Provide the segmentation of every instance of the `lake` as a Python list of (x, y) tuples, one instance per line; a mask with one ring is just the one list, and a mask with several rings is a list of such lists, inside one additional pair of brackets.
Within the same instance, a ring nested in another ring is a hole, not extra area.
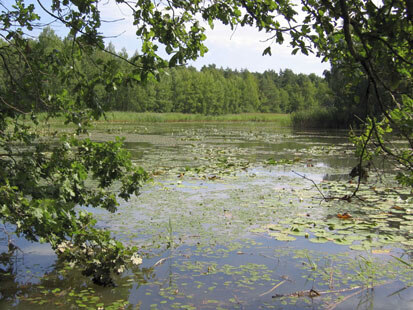
[[(151, 173), (152, 179), (141, 189), (141, 195), (121, 204), (116, 214), (85, 208), (99, 218), (99, 226), (111, 230), (118, 239), (139, 247), (144, 262), (139, 269), (126, 271), (116, 279), (117, 287), (98, 287), (74, 269), (59, 263), (50, 247), (19, 240), (18, 244), (24, 253), (17, 251), (10, 258), (4, 253), (0, 258), (0, 309), (136, 309), (413, 309), (413, 227), (412, 194), (410, 189), (398, 187), (393, 180), (393, 171), (378, 173), (374, 168), (386, 167), (384, 162), (375, 162), (368, 181), (361, 184), (356, 196), (350, 200), (342, 199), (357, 187), (357, 179), (351, 180), (348, 174), (357, 162), (345, 131), (295, 131), (289, 128), (280, 128), (270, 123), (238, 123), (205, 123), (113, 124), (93, 130), (91, 136), (96, 141), (112, 140), (117, 136), (125, 136), (125, 147), (131, 152), (135, 162)], [(7, 249), (7, 236), (0, 232), (0, 253)]]

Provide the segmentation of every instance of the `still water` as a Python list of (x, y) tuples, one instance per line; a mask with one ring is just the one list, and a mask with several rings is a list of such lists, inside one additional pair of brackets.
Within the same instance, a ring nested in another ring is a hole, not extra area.
[[(347, 175), (356, 162), (345, 132), (297, 132), (287, 128), (279, 128), (267, 123), (180, 123), (174, 124), (125, 124), (92, 131), (92, 139), (102, 141), (124, 135), (126, 148), (131, 152), (135, 162), (152, 174), (152, 180), (142, 188), (141, 195), (121, 204), (117, 213), (112, 214), (97, 210), (87, 210), (96, 213), (100, 226), (112, 231), (114, 235), (128, 244), (137, 245), (144, 259), (140, 269), (126, 272), (115, 280), (117, 287), (98, 287), (75, 270), (62, 268), (50, 247), (19, 240), (18, 244), (23, 252), (0, 256), (0, 309), (131, 309), (413, 309), (412, 234), (412, 196), (409, 190), (395, 187), (390, 173), (375, 175), (373, 171), (369, 181), (361, 186), (360, 197), (349, 202), (338, 199), (325, 202), (322, 196), (342, 197), (356, 187)], [(0, 253), (6, 249), (8, 239), (0, 233)]]

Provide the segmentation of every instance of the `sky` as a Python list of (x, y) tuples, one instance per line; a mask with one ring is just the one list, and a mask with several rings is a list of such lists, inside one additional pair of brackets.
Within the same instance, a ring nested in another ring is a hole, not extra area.
[[(207, 39), (205, 43), (209, 50), (204, 56), (194, 61), (187, 63), (199, 69), (205, 65), (214, 64), (218, 67), (237, 69), (247, 69), (252, 72), (262, 72), (266, 70), (273, 70), (277, 72), (280, 70), (290, 69), (297, 73), (302, 73), (307, 74), (314, 73), (322, 77), (324, 70), (328, 70), (331, 66), (327, 63), (322, 63), (320, 59), (313, 55), (307, 56), (301, 54), (291, 55), (292, 49), (286, 44), (282, 45), (272, 44), (272, 56), (268, 55), (262, 56), (262, 52), (269, 44), (269, 42), (262, 42), (268, 38), (268, 34), (258, 32), (256, 29), (251, 27), (247, 28), (239, 27), (233, 32), (229, 27), (217, 22), (213, 30), (205, 25)], [(130, 9), (117, 5), (114, 0), (105, 0), (99, 3), (99, 8), (101, 11), (101, 17), (104, 21), (101, 29), (106, 38), (106, 43), (112, 42), (118, 52), (124, 47), (130, 56), (136, 51), (140, 49), (140, 45), (135, 33), (136, 29), (133, 25), (132, 15)], [(66, 36), (66, 32), (65, 27), (53, 24), (51, 25), (60, 36)], [(38, 11), (43, 21), (51, 20), (44, 14), (39, 7)], [(42, 2), (46, 7), (50, 7), (50, 0), (43, 0)]]
[(272, 55), (262, 55), (265, 48), (269, 46), (269, 42), (263, 42), (268, 38), (268, 34), (260, 33), (254, 28), (245, 28), (239, 27), (234, 32), (224, 25), (216, 25), (213, 30), (208, 30), (206, 44), (209, 50), (205, 57), (201, 58), (193, 64), (197, 67), (211, 63), (215, 63), (218, 67), (244, 69), (254, 72), (262, 72), (266, 70), (272, 70), (276, 71), (290, 69), (297, 73), (303, 73), (307, 74), (314, 73), (321, 76), (324, 70), (330, 69), (329, 63), (322, 63), (320, 58), (318, 58), (314, 55), (307, 56), (299, 53), (295, 55), (291, 55), (292, 48), (286, 45), (271, 44)]

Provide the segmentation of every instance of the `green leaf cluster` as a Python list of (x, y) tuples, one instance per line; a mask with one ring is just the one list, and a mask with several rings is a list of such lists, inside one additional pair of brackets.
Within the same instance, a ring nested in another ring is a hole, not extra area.
[[(48, 29), (35, 41), (25, 34), (38, 25), (40, 18), (33, 3), (28, 5), (22, 0), (17, 0), (12, 4), (3, 4), (0, 13), (0, 215), (2, 221), (13, 225), (14, 232), (29, 239), (49, 242), (60, 256), (83, 267), (85, 274), (92, 276), (97, 283), (109, 284), (111, 272), (121, 272), (132, 251), (110, 237), (108, 232), (96, 228), (92, 215), (75, 209), (80, 206), (102, 207), (113, 212), (117, 205), (117, 194), (125, 199), (136, 193), (147, 177), (144, 171), (133, 166), (127, 152), (123, 151), (121, 141), (99, 143), (76, 138), (46, 139), (36, 131), (37, 112), (46, 111), (48, 116), (63, 116), (67, 123), (76, 124), (75, 134), (86, 133), (90, 121), (98, 118), (111, 108), (118, 89), (133, 82), (143, 82), (159, 77), (167, 68), (183, 64), (206, 53), (205, 30), (199, 19), (205, 20), (212, 28), (216, 20), (232, 27), (250, 25), (269, 34), (269, 40), (280, 44), (287, 41), (294, 49), (292, 53), (315, 54), (339, 69), (344, 76), (363, 91), (353, 96), (355, 104), (363, 106), (369, 119), (366, 123), (366, 133), (354, 140), (359, 146), (359, 160), (363, 161), (374, 155), (381, 155), (400, 166), (398, 180), (404, 184), (412, 185), (412, 109), (413, 87), (412, 74), (413, 10), (409, 2), (402, 0), (385, 0), (379, 3), (370, 0), (332, 1), (302, 0), (300, 9), (289, 0), (169, 1), (163, 4), (149, 0), (139, 0), (132, 4), (123, 0), (116, 0), (117, 4), (131, 10), (137, 35), (142, 41), (141, 51), (130, 58), (124, 52), (117, 54), (112, 46), (104, 46), (104, 38), (100, 31), (102, 23), (98, 0), (53, 0), (49, 6), (37, 1), (40, 9), (69, 30), (69, 36), (62, 41)], [(204, 73), (204, 88), (198, 88), (188, 79), (183, 79), (180, 84), (192, 92), (190, 97), (186, 91), (177, 100), (182, 111), (216, 114), (224, 110), (225, 88), (218, 86), (216, 72)], [(239, 111), (256, 111), (265, 100), (258, 95), (256, 76), (243, 71), (241, 96), (246, 103)], [(280, 108), (284, 101), (282, 92), (278, 91), (280, 111), (299, 111), (306, 100), (305, 94), (291, 91), (289, 108)], [(276, 90), (267, 80), (265, 110), (271, 110)], [(169, 107), (170, 103), (161, 101), (171, 90), (158, 88), (157, 104)], [(402, 140), (403, 148), (394, 148), (391, 143), (396, 139)], [(160, 46), (164, 46), (169, 57), (160, 57)], [(226, 104), (236, 106), (238, 93), (234, 92), (233, 101)], [(307, 79), (308, 89), (317, 94)], [(265, 49), (263, 54), (270, 54), (271, 49)]]

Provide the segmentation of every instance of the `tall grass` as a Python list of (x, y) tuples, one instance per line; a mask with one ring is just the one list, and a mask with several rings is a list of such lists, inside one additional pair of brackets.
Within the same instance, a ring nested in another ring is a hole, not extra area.
[(298, 128), (330, 129), (347, 129), (351, 126), (354, 128), (358, 128), (360, 125), (360, 120), (352, 113), (332, 108), (319, 107), (309, 110), (298, 111), (291, 114), (291, 123), (293, 127)]
[[(287, 127), (291, 126), (291, 119), (290, 114), (264, 113), (242, 113), (238, 114), (216, 115), (189, 114), (179, 113), (165, 113), (143, 112), (145, 113), (131, 112), (112, 111), (104, 113), (106, 114), (99, 119), (100, 120), (94, 121), (95, 125), (106, 123), (152, 123), (185, 122), (270, 122), (275, 123), (281, 127)], [(46, 122), (54, 127), (70, 127), (75, 126), (72, 124), (64, 125), (65, 119), (61, 116), (48, 119)], [(36, 116), (42, 124), (46, 121), (47, 115), (46, 113), (40, 113)]]
[(147, 112), (143, 113), (114, 111), (106, 113), (106, 118), (101, 118), (98, 122), (108, 121), (109, 122), (125, 122), (129, 123), (135, 122), (142, 123), (171, 122), (272, 122), (277, 123), (281, 126), (290, 126), (291, 122), (290, 115), (286, 114), (262, 113), (245, 113), (239, 114), (217, 115), (188, 114), (178, 113), (159, 113)]

